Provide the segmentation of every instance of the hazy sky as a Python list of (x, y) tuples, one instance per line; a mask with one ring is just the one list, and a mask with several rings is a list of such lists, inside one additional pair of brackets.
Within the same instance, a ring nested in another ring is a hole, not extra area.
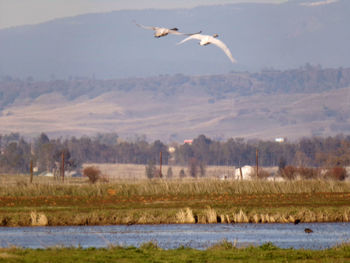
[(86, 13), (108, 12), (109, 11), (125, 9), (166, 8), (188, 8), (201, 5), (207, 5), (244, 2), (271, 3), (279, 4), (288, 0), (0, 0), (0, 29), (3, 28), (21, 25), (41, 23), (55, 18), (59, 18), (69, 16), (73, 16)]

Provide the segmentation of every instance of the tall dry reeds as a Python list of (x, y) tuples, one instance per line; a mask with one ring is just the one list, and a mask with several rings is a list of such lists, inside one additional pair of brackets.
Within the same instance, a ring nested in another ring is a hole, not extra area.
[(34, 226), (47, 226), (48, 224), (48, 220), (45, 214), (43, 213), (38, 213), (34, 211), (33, 210), (30, 214), (31, 220), (31, 225)]
[(233, 216), (233, 222), (236, 223), (247, 223), (249, 222), (249, 218), (248, 217), (242, 210), (242, 208), (238, 213), (234, 213)]
[(169, 181), (160, 179), (156, 180), (142, 180), (132, 181), (122, 180), (117, 183), (98, 183), (95, 185), (88, 184), (87, 178), (82, 178), (71, 180), (67, 180), (63, 183), (60, 181), (56, 181), (51, 178), (34, 178), (34, 184), (28, 184), (28, 178), (21, 176), (9, 176), (5, 178), (0, 176), (1, 181), (0, 192), (0, 196), (29, 196), (52, 195), (71, 195), (94, 196), (107, 195), (107, 189), (114, 189), (118, 195), (126, 196), (141, 195), (159, 195), (168, 194), (172, 195), (205, 194), (220, 194), (224, 193), (231, 194), (247, 194), (270, 193), (303, 193), (326, 192), (350, 192), (350, 183), (329, 180), (325, 181), (321, 180), (305, 180), (278, 182), (271, 182), (258, 180), (256, 181), (221, 181), (213, 179), (200, 178), (202, 179), (173, 180)]
[(196, 223), (195, 218), (191, 209), (187, 207), (186, 209), (181, 209), (176, 215), (176, 223), (184, 224), (188, 223), (186, 224)]
[(45, 178), (41, 181), (36, 177), (33, 184), (28, 184), (28, 178), (18, 177), (14, 183), (7, 183), (2, 179), (3, 184), (0, 187), (0, 196), (75, 196), (98, 197), (108, 196), (111, 191), (115, 192), (117, 196), (129, 197), (136, 196), (149, 196), (160, 195), (185, 196), (215, 194), (227, 194), (231, 195), (240, 194), (281, 193), (304, 193), (327, 192), (350, 192), (350, 183), (330, 180), (305, 180), (278, 182), (272, 182), (259, 180), (255, 181), (223, 181), (203, 178), (199, 179), (177, 180), (173, 180), (169, 181), (160, 179), (154, 180), (142, 180), (132, 181), (122, 180), (117, 183), (103, 183), (89, 184), (87, 178), (82, 178), (78, 180), (64, 182), (56, 181)]
[(317, 209), (301, 208), (297, 210), (278, 210), (266, 212), (261, 212), (254, 210), (246, 210), (242, 209), (234, 211), (230, 210), (220, 209), (220, 213), (214, 208), (208, 207), (194, 210), (187, 208), (178, 210), (176, 209), (167, 210), (149, 209), (96, 210), (75, 212), (65, 211), (52, 211), (38, 212), (34, 211), (30, 213), (26, 211), (0, 215), (0, 226), (43, 226), (48, 225), (52, 226), (67, 225), (99, 225), (122, 224), (128, 225), (133, 224), (190, 224), (199, 223), (203, 224), (210, 223), (269, 223), (324, 222), (349, 222), (350, 214), (350, 210), (346, 208), (338, 208), (337, 210), (321, 209)]
[(212, 223), (216, 223), (218, 222), (218, 218), (217, 213), (213, 208), (209, 207), (207, 207), (207, 208), (204, 213), (205, 213), (206, 218), (206, 222), (210, 224)]

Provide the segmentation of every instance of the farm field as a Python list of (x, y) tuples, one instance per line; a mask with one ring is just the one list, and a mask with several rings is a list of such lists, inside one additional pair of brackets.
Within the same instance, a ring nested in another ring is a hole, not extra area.
[(236, 248), (233, 244), (223, 240), (222, 242), (206, 250), (198, 250), (182, 247), (172, 250), (163, 250), (159, 248), (153, 243), (145, 243), (140, 248), (130, 247), (113, 247), (106, 249), (99, 249), (91, 248), (87, 249), (77, 248), (60, 248), (38, 249), (22, 249), (16, 248), (4, 249), (0, 249), (0, 262), (100, 262), (233, 262), (330, 262), (347, 262), (350, 258), (350, 247), (346, 244), (334, 248), (323, 250), (305, 250), (281, 249), (268, 242), (258, 247)]
[(86, 178), (68, 178), (63, 182), (46, 177), (35, 177), (31, 185), (28, 175), (0, 175), (0, 226), (65, 225), (98, 225), (121, 224), (156, 224), (179, 223), (238, 223), (242, 222), (261, 223), (292, 223), (298, 220), (302, 222), (348, 222), (350, 217), (350, 182), (308, 180), (302, 181), (269, 182), (261, 180), (251, 181), (220, 180), (213, 178), (186, 179), (180, 180), (152, 179), (112, 180), (91, 185)]

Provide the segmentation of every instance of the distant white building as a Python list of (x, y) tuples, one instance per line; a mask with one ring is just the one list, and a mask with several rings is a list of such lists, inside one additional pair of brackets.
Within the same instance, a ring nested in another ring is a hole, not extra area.
[(285, 138), (281, 137), (277, 138), (275, 138), (275, 142), (277, 142), (281, 143), (285, 142)]
[(247, 165), (242, 167), (241, 166), (242, 174), (242, 179), (241, 177), (240, 168), (235, 169), (235, 179), (238, 180), (252, 180), (252, 176), (254, 173), (254, 167)]

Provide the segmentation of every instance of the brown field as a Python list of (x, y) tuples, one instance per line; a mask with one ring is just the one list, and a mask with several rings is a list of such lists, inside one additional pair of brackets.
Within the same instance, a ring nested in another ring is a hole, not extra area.
[[(61, 225), (90, 225), (123, 224), (201, 223), (239, 223), (243, 222), (260, 223), (291, 223), (297, 220), (304, 222), (350, 222), (350, 182), (311, 180), (305, 180), (278, 182), (271, 182), (260, 180), (251, 181), (221, 180), (216, 177), (230, 170), (226, 167), (208, 167), (207, 172), (211, 176), (206, 178), (164, 179), (156, 179), (150, 180), (138, 178), (145, 178), (144, 165), (98, 165), (109, 180), (92, 184), (85, 178), (65, 178), (65, 182), (49, 177), (34, 177), (33, 183), (29, 184), (29, 175), (0, 175), (0, 226)], [(174, 174), (182, 168), (173, 166)]]
[[(178, 196), (166, 195), (123, 197), (115, 195), (117, 191), (112, 188), (100, 189), (100, 193), (104, 192), (111, 196), (95, 196), (91, 197), (68, 195), (61, 196), (11, 197), (4, 197), (0, 198), (1, 210), (1, 216), (0, 221), (3, 226), (52, 225), (94, 225), (117, 224), (151, 224), (174, 223), (239, 223), (243, 222), (262, 223), (293, 223), (297, 218), (302, 222), (348, 222), (350, 215), (349, 203), (350, 195), (342, 193), (321, 193), (316, 195), (304, 194), (241, 194), (234, 197), (229, 195), (187, 196)], [(41, 216), (45, 220), (40, 220)]]

